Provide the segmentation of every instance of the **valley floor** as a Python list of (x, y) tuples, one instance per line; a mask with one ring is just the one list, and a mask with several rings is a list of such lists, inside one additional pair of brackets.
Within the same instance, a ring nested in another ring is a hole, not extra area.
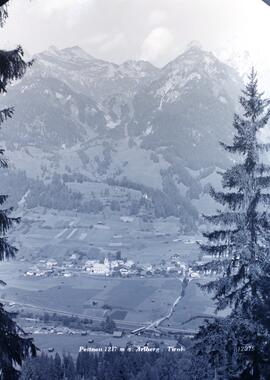
[[(213, 306), (209, 297), (202, 293), (196, 285), (197, 280), (203, 280), (191, 272), (185, 273), (191, 262), (198, 259), (197, 237), (179, 236), (177, 220), (173, 218), (157, 220), (145, 231), (138, 218), (112, 218), (108, 220), (102, 215), (71, 214), (38, 209), (25, 214), (23, 223), (13, 236), (20, 248), (20, 253), (16, 261), (0, 264), (0, 278), (9, 284), (0, 293), (1, 298), (10, 310), (20, 310), (20, 323), (28, 332), (32, 334), (40, 347), (46, 350), (51, 347), (59, 351), (65, 350), (75, 352), (90, 340), (95, 345), (104, 347), (110, 343), (121, 345), (129, 341), (140, 344), (147, 342), (149, 338), (174, 344), (176, 335), (181, 332), (192, 333), (202, 321), (203, 317), (213, 314)], [(84, 262), (90, 258), (97, 259), (115, 255), (116, 251), (121, 251), (121, 257), (134, 262), (134, 266), (141, 271), (126, 276), (93, 275), (85, 270)], [(113, 338), (111, 334), (97, 332), (98, 326), (108, 315), (115, 321), (117, 330), (123, 332), (123, 337), (119, 339)], [(85, 319), (91, 320), (92, 327), (86, 329), (62, 326), (57, 317)], [(185, 275), (189, 276), (190, 282), (183, 295), (181, 282)], [(141, 336), (131, 335), (132, 331), (142, 329)], [(50, 269), (41, 271), (40, 267), (49, 265)], [(54, 315), (46, 321), (45, 314)]]

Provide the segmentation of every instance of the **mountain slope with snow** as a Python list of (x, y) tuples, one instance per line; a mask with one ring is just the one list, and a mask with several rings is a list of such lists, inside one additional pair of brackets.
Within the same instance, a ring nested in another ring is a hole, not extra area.
[(193, 168), (223, 163), (224, 156), (218, 144), (219, 140), (226, 140), (230, 137), (232, 129), (231, 127), (234, 109), (241, 85), (241, 81), (235, 71), (215, 58), (211, 53), (205, 52), (197, 47), (192, 47), (183, 54), (163, 68), (159, 76), (146, 90), (137, 94), (134, 101), (135, 113), (139, 118), (133, 121), (138, 129), (131, 127), (136, 133), (145, 135), (143, 146), (152, 149), (157, 149), (161, 147), (170, 153), (174, 149), (174, 154), (181, 158), (185, 163)]
[(212, 54), (192, 45), (181, 55), (161, 69), (143, 61), (128, 61), (120, 65), (96, 59), (77, 47), (59, 50), (54, 48), (39, 54), (33, 67), (21, 81), (11, 87), (5, 99), (5, 103), (15, 105), (16, 114), (3, 130), (3, 138), (11, 159), (15, 167), (26, 171), (29, 176), (49, 177), (56, 173), (74, 175), (80, 173), (92, 180), (104, 183), (110, 181), (151, 193), (156, 200), (161, 196), (164, 204), (175, 198), (185, 218), (197, 218), (194, 208), (200, 209), (200, 204), (204, 203), (208, 174), (212, 175), (214, 168), (223, 166), (227, 159), (219, 145), (220, 140), (226, 141), (231, 137), (233, 115), (242, 83), (240, 78), (233, 69), (220, 61)]

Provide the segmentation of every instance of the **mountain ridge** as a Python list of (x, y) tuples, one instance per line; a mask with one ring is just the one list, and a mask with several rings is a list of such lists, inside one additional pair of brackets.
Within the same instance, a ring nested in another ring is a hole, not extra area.
[[(179, 209), (186, 215), (185, 209), (197, 207), (204, 203), (206, 180), (201, 178), (201, 173), (207, 169), (212, 173), (214, 167), (222, 167), (228, 160), (219, 145), (219, 140), (228, 140), (232, 133), (232, 122), (238, 96), (242, 84), (241, 79), (233, 69), (219, 60), (211, 53), (207, 52), (196, 46), (191, 46), (182, 54), (162, 68), (157, 68), (147, 62), (130, 60), (119, 65), (97, 59), (77, 47), (62, 49), (53, 48), (36, 56), (36, 61), (33, 67), (21, 81), (11, 87), (5, 99), (5, 103), (14, 105), (16, 110), (15, 116), (2, 131), (4, 140), (12, 161), (30, 176), (37, 176), (45, 179), (51, 177), (55, 174), (65, 175), (68, 170), (69, 175), (80, 173), (92, 180), (104, 182), (110, 180), (133, 187), (135, 183), (145, 189), (162, 192), (163, 202), (169, 202), (169, 198), (175, 197), (179, 202)], [(29, 153), (35, 160), (35, 171), (30, 166)], [(158, 193), (151, 193), (154, 198), (159, 197)]]

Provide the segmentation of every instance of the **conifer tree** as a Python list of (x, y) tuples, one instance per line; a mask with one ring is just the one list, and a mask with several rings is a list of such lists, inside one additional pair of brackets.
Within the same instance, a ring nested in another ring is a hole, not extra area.
[(75, 367), (73, 359), (71, 356), (72, 355), (64, 355), (63, 360), (63, 366), (64, 378), (68, 380), (74, 380), (75, 374)]
[[(24, 333), (13, 320), (11, 314), (4, 310), (3, 304), (0, 304), (0, 378), (6, 380), (10, 379), (14, 380), (18, 378), (19, 374), (18, 368), (24, 359), (31, 354), (35, 355), (35, 348), (31, 339), (27, 338)], [(15, 80), (21, 78), (24, 74), (27, 68), (32, 63), (26, 63), (23, 58), (23, 50), (19, 45), (15, 50), (9, 51), (0, 50), (0, 94), (6, 93), (8, 85)], [(8, 231), (14, 224), (19, 222), (19, 219), (11, 216), (12, 208), (5, 208), (4, 205), (7, 199), (7, 195), (0, 194), (0, 261), (14, 257), (16, 253), (17, 249), (8, 242), (7, 235)], [(5, 19), (8, 15), (8, 1), (0, 1), (0, 27), (3, 27)], [(0, 109), (0, 125), (13, 115), (13, 108), (8, 107)], [(4, 154), (4, 149), (0, 148), (0, 168), (7, 168), (7, 161)], [(2, 286), (5, 283), (1, 282)]]
[(208, 241), (200, 246), (204, 252), (213, 256), (213, 260), (199, 267), (200, 270), (215, 272), (217, 276), (215, 280), (211, 281), (204, 286), (207, 290), (214, 293), (214, 298), (217, 302), (217, 309), (221, 310), (229, 306), (235, 311), (240, 311), (251, 317), (252, 304), (262, 301), (262, 295), (260, 283), (265, 276), (270, 280), (269, 264), (270, 260), (270, 222), (268, 208), (270, 201), (270, 195), (268, 191), (270, 184), (270, 166), (263, 163), (262, 153), (268, 150), (269, 144), (260, 142), (260, 132), (267, 124), (270, 117), (269, 101), (263, 98), (263, 94), (259, 92), (256, 74), (253, 68), (249, 77), (249, 81), (240, 98), (240, 103), (243, 109), (243, 115), (235, 115), (233, 124), (236, 131), (232, 145), (222, 144), (226, 151), (235, 155), (235, 164), (222, 174), (222, 183), (223, 191), (215, 191), (212, 187), (211, 196), (222, 206), (215, 215), (205, 217), (206, 221), (213, 225), (213, 229), (203, 234)]
[[(261, 284), (270, 283), (270, 217), (268, 210), (270, 202), (270, 167), (264, 163), (263, 155), (269, 149), (269, 145), (262, 142), (260, 137), (262, 129), (267, 125), (270, 117), (269, 100), (263, 98), (263, 94), (259, 92), (256, 73), (253, 68), (248, 82), (239, 100), (243, 110), (241, 115), (235, 114), (234, 121), (235, 134), (232, 145), (221, 144), (225, 150), (234, 155), (233, 165), (222, 174), (222, 183), (223, 191), (217, 191), (211, 188), (211, 196), (222, 206), (215, 215), (205, 217), (206, 221), (212, 226), (211, 232), (203, 233), (208, 242), (201, 245), (202, 251), (213, 256), (213, 260), (196, 268), (202, 271), (214, 273), (215, 279), (200, 287), (212, 293), (217, 306), (217, 311), (230, 307), (232, 313), (223, 320), (217, 319), (201, 328), (199, 333), (196, 337), (196, 348), (201, 356), (207, 357), (207, 366), (224, 371), (223, 378), (230, 378), (235, 370), (240, 377), (247, 371), (255, 379), (264, 379), (263, 370), (264, 366), (263, 359), (265, 349), (268, 345), (270, 331), (265, 326), (259, 312), (265, 306), (266, 294), (266, 287)], [(242, 344), (242, 349), (247, 345), (252, 345), (252, 355), (249, 357), (239, 354), (237, 344)], [(209, 355), (213, 364), (209, 365)], [(230, 347), (225, 346), (230, 340)], [(228, 331), (233, 328), (232, 333)]]

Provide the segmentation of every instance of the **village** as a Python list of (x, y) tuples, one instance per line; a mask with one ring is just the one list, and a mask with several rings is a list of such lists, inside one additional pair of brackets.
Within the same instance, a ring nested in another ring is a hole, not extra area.
[(164, 260), (161, 261), (160, 265), (150, 264), (140, 264), (136, 263), (132, 260), (121, 257), (121, 251), (117, 251), (115, 255), (111, 255), (100, 260), (94, 259), (81, 262), (74, 253), (60, 263), (55, 259), (51, 258), (47, 259), (41, 259), (34, 265), (29, 268), (24, 274), (24, 276), (31, 277), (43, 277), (58, 276), (68, 278), (80, 274), (86, 274), (91, 276), (122, 277), (131, 277), (162, 276), (167, 277), (172, 275), (179, 276), (185, 275), (192, 278), (200, 278), (200, 274), (188, 267), (188, 265), (180, 260), (180, 254), (175, 254), (171, 256), (168, 262)]

